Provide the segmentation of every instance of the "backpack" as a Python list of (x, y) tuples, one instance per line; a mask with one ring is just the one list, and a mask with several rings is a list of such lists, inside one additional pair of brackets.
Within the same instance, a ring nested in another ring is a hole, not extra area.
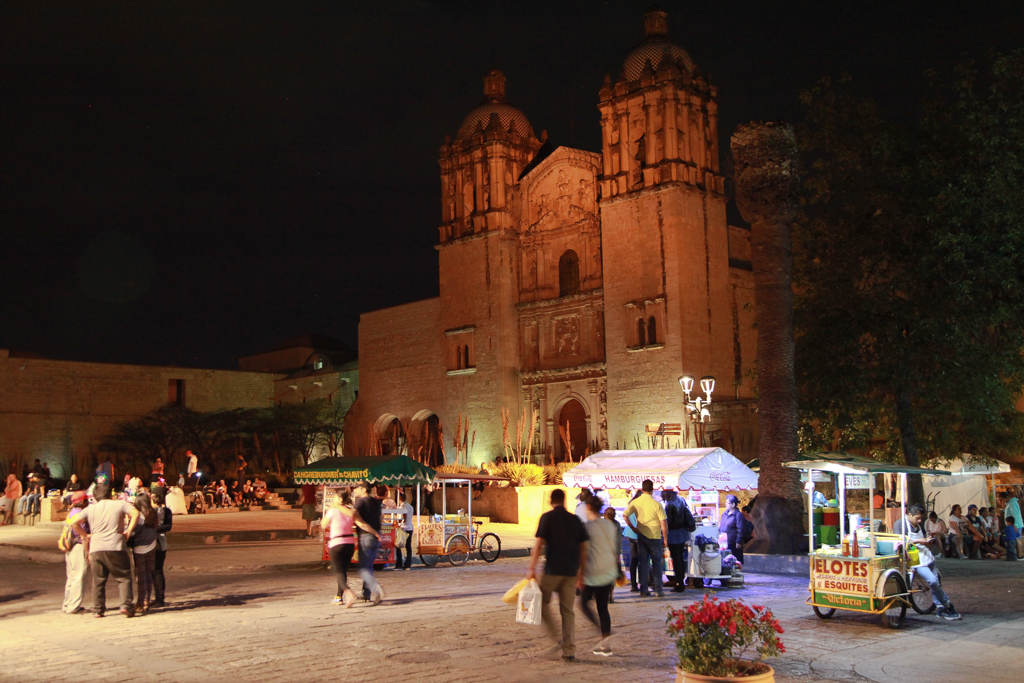
[(686, 529), (690, 532), (696, 531), (696, 521), (685, 502), (683, 502), (682, 509), (683, 522)]
[(696, 531), (696, 525), (695, 520), (684, 501), (680, 501), (683, 505), (673, 504), (666, 506), (666, 521), (667, 525), (670, 530), (677, 530), (684, 529), (691, 532)]
[(73, 534), (73, 526), (70, 522), (71, 517), (77, 516), (80, 512), (75, 515), (69, 515), (62, 529), (61, 535), (58, 540), (58, 548), (65, 553), (69, 552), (79, 541)]

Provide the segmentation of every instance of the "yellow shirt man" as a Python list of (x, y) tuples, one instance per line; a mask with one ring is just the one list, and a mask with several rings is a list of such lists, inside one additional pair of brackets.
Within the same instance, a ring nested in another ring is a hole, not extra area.
[(624, 512), (624, 518), (628, 519), (632, 514), (636, 514), (636, 531), (647, 538), (654, 540), (662, 539), (662, 530), (666, 523), (666, 514), (661, 504), (652, 497), (651, 493), (645, 492), (630, 503)]

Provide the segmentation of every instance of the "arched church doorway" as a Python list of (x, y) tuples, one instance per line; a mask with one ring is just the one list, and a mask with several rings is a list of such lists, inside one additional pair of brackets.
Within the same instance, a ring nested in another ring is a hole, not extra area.
[(402, 453), (406, 444), (406, 436), (405, 431), (399, 419), (396, 417), (389, 422), (385, 427), (380, 436), (381, 451), (381, 455), (398, 455)]
[(445, 458), (442, 445), (442, 438), (439, 419), (437, 415), (431, 413), (425, 417), (419, 418), (417, 423), (411, 427), (411, 431), (419, 439), (415, 444), (415, 453), (412, 454), (415, 460), (433, 468), (445, 464)]
[(584, 407), (577, 399), (570, 399), (561, 408), (558, 419), (558, 433), (556, 437), (558, 461), (566, 461), (570, 460), (570, 454), (566, 447), (563, 432), (568, 437), (571, 447), (571, 459), (578, 462), (582, 459), (583, 455), (589, 444), (588, 433), (588, 418)]

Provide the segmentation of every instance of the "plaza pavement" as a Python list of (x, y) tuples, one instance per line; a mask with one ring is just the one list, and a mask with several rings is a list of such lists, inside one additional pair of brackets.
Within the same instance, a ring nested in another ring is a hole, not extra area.
[[(605, 659), (590, 654), (596, 630), (578, 618), (578, 662), (562, 663), (539, 628), (514, 624), (513, 608), (499, 601), (503, 592), (526, 572), (526, 558), (503, 558), (491, 566), (475, 560), (464, 567), (415, 568), (408, 572), (381, 572), (388, 597), (378, 608), (360, 604), (349, 610), (329, 604), (334, 592), (332, 576), (324, 569), (254, 570), (241, 567), (288, 565), (283, 560), (315, 549), (315, 542), (279, 541), (245, 544), (244, 552), (260, 561), (236, 566), (234, 544), (197, 549), (171, 547), (167, 574), (169, 608), (130, 621), (110, 611), (105, 619), (60, 614), (64, 574), (62, 564), (0, 558), (0, 681), (234, 681), (287, 682), (336, 679), (353, 682), (394, 680), (479, 682), (488, 681), (673, 681), (676, 654), (663, 628), (667, 606), (684, 606), (704, 593), (692, 590), (658, 601), (620, 590), (612, 612), (615, 656)], [(805, 604), (806, 578), (748, 574), (745, 588), (716, 592), (769, 606), (782, 621), (787, 654), (773, 661), (777, 681), (872, 681), (902, 683), (954, 681), (1019, 681), (1024, 652), (1024, 563), (941, 560), (945, 585), (965, 618), (958, 623), (910, 613), (904, 630), (884, 630), (876, 617), (840, 613), (830, 621), (819, 621)], [(116, 588), (107, 587), (111, 608), (116, 601)], [(182, 561), (191, 552), (195, 565)]]

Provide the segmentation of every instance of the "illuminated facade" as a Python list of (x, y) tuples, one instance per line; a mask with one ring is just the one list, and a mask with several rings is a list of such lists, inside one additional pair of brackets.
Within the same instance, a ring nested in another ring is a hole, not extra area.
[(525, 114), (507, 102), (504, 75), (493, 69), (484, 77), (484, 101), (466, 117), (454, 138), (447, 138), (440, 151), (442, 221), (439, 230), (440, 297), (362, 315), (360, 326), (360, 393), (346, 421), (346, 453), (367, 453), (376, 437), (385, 451), (403, 448), (439, 462), (438, 437), (452, 462), (456, 425), (469, 420), (470, 461), (477, 462), (502, 454), (501, 407), (521, 416), (524, 408), (540, 415), (535, 446), (544, 459), (566, 456), (558, 425), (568, 425), (574, 458), (601, 448), (646, 446), (649, 424), (682, 424), (683, 435), (668, 438), (667, 445), (696, 446), (693, 430), (687, 428), (679, 375), (715, 375), (717, 382), (708, 439), (747, 459), (756, 452), (756, 425), (750, 373), (756, 354), (748, 231), (727, 225), (724, 180), (719, 168), (716, 92), (686, 52), (668, 39), (665, 13), (653, 8), (645, 17), (645, 39), (627, 57), (618, 81), (607, 78), (599, 93), (603, 143), (600, 152), (549, 146), (543, 132), (538, 138)]

